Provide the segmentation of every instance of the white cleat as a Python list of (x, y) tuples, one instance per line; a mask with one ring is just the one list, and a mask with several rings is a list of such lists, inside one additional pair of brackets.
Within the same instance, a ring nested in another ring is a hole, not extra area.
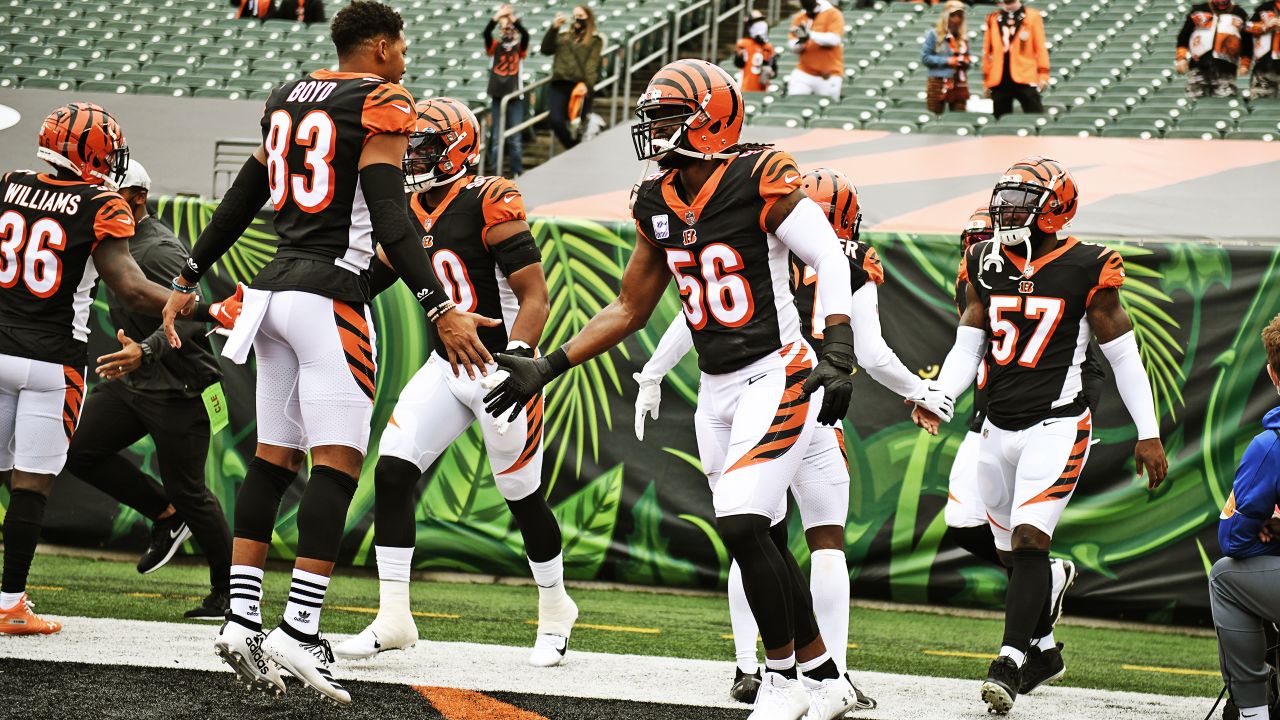
[(239, 679), (250, 689), (262, 691), (277, 697), (282, 696), (287, 689), (276, 665), (270, 662), (263, 650), (264, 634), (250, 629), (236, 622), (228, 620), (224, 622), (215, 641), (215, 653), (234, 670)]
[(398, 620), (388, 620), (379, 615), (371, 624), (357, 635), (338, 643), (333, 649), (334, 654), (338, 659), (349, 660), (366, 659), (389, 650), (406, 650), (414, 646), (419, 638), (417, 627), (410, 615)]
[(539, 617), (538, 634), (532, 651), (528, 662), (534, 667), (554, 667), (560, 665), (565, 661), (569, 639), (579, 611), (575, 603), (566, 595), (561, 603), (548, 608), (539, 607)]
[(298, 640), (281, 627), (277, 627), (266, 638), (263, 648), (267, 656), (282, 668), (328, 699), (344, 705), (351, 704), (351, 696), (332, 676), (329, 667), (333, 660), (333, 653), (327, 640), (317, 636), (315, 641)]
[(809, 709), (803, 719), (807, 720), (835, 720), (842, 717), (848, 711), (856, 707), (857, 700), (853, 687), (844, 677), (819, 681), (802, 678), (802, 683), (809, 696)]
[(752, 713), (748, 716), (748, 720), (802, 720), (810, 709), (810, 694), (806, 690), (800, 679), (788, 679), (775, 672), (765, 672), (760, 686)]

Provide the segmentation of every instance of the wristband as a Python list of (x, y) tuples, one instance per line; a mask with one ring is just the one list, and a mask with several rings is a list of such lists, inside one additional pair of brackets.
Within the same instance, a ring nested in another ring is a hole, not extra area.
[(171, 289), (182, 294), (195, 294), (198, 290), (198, 284), (186, 285), (179, 282), (180, 276), (171, 280)]
[(557, 377), (562, 374), (570, 368), (571, 364), (566, 352), (562, 346), (546, 357), (548, 364), (554, 375), (553, 377)]
[(429, 320), (434, 323), (438, 321), (443, 315), (451, 310), (455, 309), (456, 305), (450, 300), (446, 300), (426, 312)]

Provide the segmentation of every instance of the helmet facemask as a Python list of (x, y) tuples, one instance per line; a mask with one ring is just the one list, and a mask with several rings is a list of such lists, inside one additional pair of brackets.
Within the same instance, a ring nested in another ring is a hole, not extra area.
[(704, 108), (694, 105), (690, 100), (672, 98), (667, 100), (649, 99), (642, 96), (635, 111), (639, 121), (632, 126), (632, 137), (638, 160), (659, 159), (672, 151), (699, 157), (703, 155), (689, 150), (687, 138), (689, 129), (700, 116), (705, 120)]
[(1025, 245), (1024, 277), (1031, 266), (1033, 228), (1054, 196), (1054, 192), (1050, 189), (1039, 185), (1015, 181), (998, 183), (993, 193), (989, 208), (997, 243), (993, 243), (988, 261), (994, 261), (998, 256), (1001, 246)]
[(405, 177), (406, 192), (421, 192), (453, 181), (466, 172), (466, 166), (455, 167), (448, 155), (464, 138), (452, 130), (442, 134), (435, 128), (414, 132), (409, 139), (409, 145), (402, 164)]

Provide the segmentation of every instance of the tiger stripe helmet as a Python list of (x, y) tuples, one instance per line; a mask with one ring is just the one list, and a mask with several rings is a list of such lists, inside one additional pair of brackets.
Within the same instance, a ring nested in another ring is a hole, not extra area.
[(837, 236), (846, 240), (858, 240), (862, 215), (856, 186), (840, 171), (828, 168), (819, 168), (802, 174), (802, 187), (806, 193), (823, 211)]
[(416, 130), (411, 136), (403, 164), (407, 192), (418, 192), (451, 182), (466, 173), (468, 166), (478, 161), (480, 145), (480, 125), (474, 113), (461, 101), (446, 97), (438, 97), (417, 102), (418, 119)]
[(701, 159), (727, 158), (735, 154), (730, 150), (739, 143), (744, 119), (744, 106), (741, 93), (735, 81), (725, 70), (714, 64), (699, 59), (681, 59), (668, 64), (656, 73), (638, 100), (635, 113), (639, 121), (631, 129), (638, 160), (645, 160), (674, 152)]
[(1057, 161), (1041, 157), (1032, 157), (1016, 163), (1005, 172), (994, 188), (989, 208), (997, 237), (1006, 245), (1029, 242), (1032, 226), (1047, 234), (1054, 234), (1065, 228), (1072, 220), (1078, 208), (1078, 189), (1069, 171)]
[(112, 115), (99, 105), (85, 102), (74, 102), (55, 109), (45, 119), (39, 131), (37, 157), (58, 169), (69, 172), (87, 182), (116, 190), (128, 166), (129, 152), (122, 128)]
[(965, 227), (961, 232), (962, 250), (966, 252), (973, 243), (989, 240), (994, 236), (994, 227), (989, 207), (984, 206), (975, 210), (970, 217)]

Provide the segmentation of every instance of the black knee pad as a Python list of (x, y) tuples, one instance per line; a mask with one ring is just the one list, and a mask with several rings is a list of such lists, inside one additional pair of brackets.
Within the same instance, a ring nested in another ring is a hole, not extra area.
[(250, 463), (243, 483), (238, 491), (234, 516), (235, 537), (270, 544), (281, 501), (285, 492), (296, 477), (296, 472), (270, 463), (256, 456)]
[(387, 547), (414, 547), (416, 539), (416, 531), (414, 521), (414, 490), (422, 474), (416, 465), (399, 458), (381, 457), (376, 465), (375, 474), (374, 529), (376, 545)]
[(526, 556), (533, 562), (545, 562), (551, 560), (560, 554), (562, 546), (562, 534), (557, 521), (541, 492), (536, 490), (521, 500), (507, 500), (508, 505), (524, 540)]
[(299, 557), (332, 562), (336, 560), (345, 528), (345, 520), (348, 508), (357, 486), (357, 479), (334, 468), (326, 466), (314, 466), (305, 492), (299, 506), (297, 520), (299, 542), (297, 552)]

